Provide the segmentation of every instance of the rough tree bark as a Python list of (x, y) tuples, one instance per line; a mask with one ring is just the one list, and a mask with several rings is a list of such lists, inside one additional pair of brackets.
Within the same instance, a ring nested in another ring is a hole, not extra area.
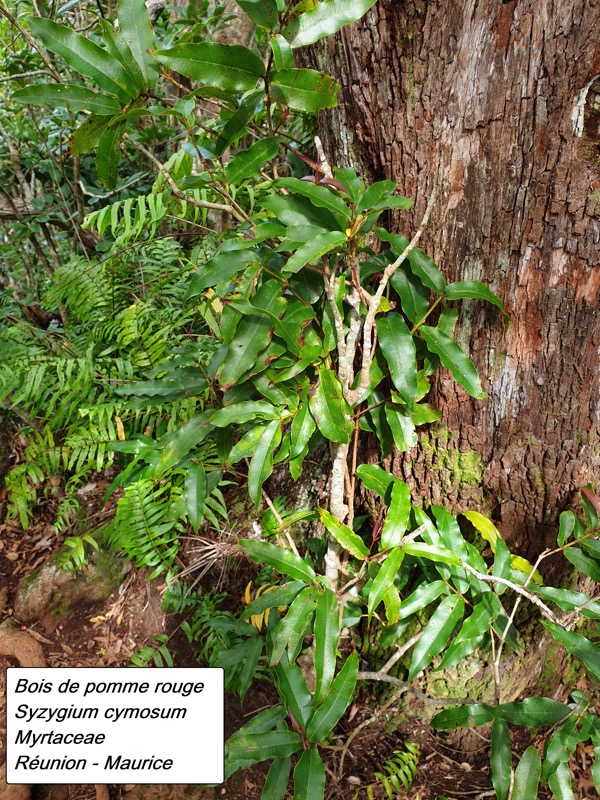
[(512, 322), (506, 328), (497, 310), (469, 300), (460, 304), (460, 343), (471, 353), (490, 397), (484, 401), (473, 401), (444, 373), (435, 385), (433, 399), (444, 412), (443, 422), (422, 436), (420, 445), (405, 457), (395, 456), (392, 466), (421, 496), (457, 507), (483, 508), (491, 513), (510, 542), (529, 557), (554, 541), (557, 514), (571, 503), (577, 489), (597, 476), (600, 459), (597, 302), (600, 285), (600, 191), (597, 118), (593, 116), (600, 69), (600, 5), (597, 0), (427, 0), (380, 0), (363, 20), (307, 54), (310, 64), (333, 74), (342, 86), (339, 108), (322, 119), (319, 130), (332, 164), (358, 164), (367, 179), (393, 178), (415, 203), (414, 212), (391, 221), (409, 237), (422, 217), (436, 175), (439, 195), (422, 243), (450, 281), (474, 279), (486, 282), (503, 298)]

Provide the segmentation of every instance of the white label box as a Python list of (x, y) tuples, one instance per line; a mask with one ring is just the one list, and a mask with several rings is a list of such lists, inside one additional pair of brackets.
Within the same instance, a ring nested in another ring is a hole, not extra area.
[(7, 784), (132, 784), (216, 784), (224, 782), (224, 674), (222, 669), (212, 668), (7, 668)]

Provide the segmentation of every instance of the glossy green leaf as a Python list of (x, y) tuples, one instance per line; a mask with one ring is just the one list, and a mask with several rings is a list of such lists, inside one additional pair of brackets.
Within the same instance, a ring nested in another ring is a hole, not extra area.
[(241, 620), (245, 621), (254, 615), (259, 615), (268, 609), (276, 607), (288, 606), (303, 588), (307, 585), (304, 581), (296, 580), (268, 591), (265, 591), (245, 608), (241, 616)]
[(395, 181), (387, 180), (372, 183), (363, 194), (359, 202), (356, 206), (356, 213), (369, 212), (380, 202), (385, 198), (390, 197), (396, 190), (398, 185)]
[(463, 615), (464, 607), (464, 600), (459, 595), (451, 595), (442, 601), (426, 625), (419, 640), (414, 648), (408, 675), (407, 682), (412, 682), (416, 675), (428, 666), (431, 662), (447, 645), (456, 626)]
[(429, 559), (435, 562), (440, 562), (460, 566), (460, 560), (453, 552), (439, 545), (431, 545), (426, 543), (416, 542), (403, 545), (402, 549), (406, 555), (410, 555)]
[(395, 386), (406, 402), (411, 403), (416, 400), (417, 378), (417, 369), (415, 344), (412, 336), (404, 320), (400, 314), (392, 312), (382, 316), (377, 316), (376, 325), (379, 343), (390, 370), (390, 375)]
[(494, 714), (515, 725), (523, 725), (529, 727), (536, 727), (544, 725), (553, 725), (565, 719), (571, 712), (569, 706), (546, 697), (527, 697), (524, 701), (507, 703), (495, 707)]
[(470, 299), (480, 299), (491, 303), (503, 311), (503, 305), (502, 300), (489, 289), (487, 285), (478, 281), (462, 281), (449, 284), (447, 284), (444, 293), (447, 300)]
[(316, 575), (313, 569), (298, 555), (268, 542), (252, 540), (240, 540), (239, 545), (250, 559), (259, 564), (264, 562), (282, 574), (288, 575), (294, 579), (303, 581), (307, 583), (313, 583), (316, 579)]
[(406, 267), (402, 266), (393, 273), (390, 282), (400, 298), (402, 311), (408, 318), (413, 325), (423, 319), (427, 313), (430, 305), (429, 300), (430, 290), (422, 283), (418, 277), (414, 275)]
[(284, 618), (277, 629), (269, 663), (271, 667), (279, 663), (285, 650), (294, 650), (299, 638), (303, 637), (309, 618), (314, 612), (316, 601), (314, 587), (307, 586), (302, 589), (291, 604)]
[[(280, 706), (276, 706), (258, 713), (247, 723), (229, 738), (225, 745), (225, 778), (227, 778), (239, 769), (246, 769), (254, 763), (252, 759), (245, 758), (243, 757), (234, 761), (230, 755), (230, 748), (233, 743), (234, 747), (236, 739), (250, 734), (263, 733), (273, 729), (276, 725), (282, 721), (285, 716), (285, 710)], [(238, 749), (236, 754), (240, 754)]]
[(307, 393), (303, 393), (299, 407), (292, 421), (291, 430), (291, 440), (290, 457), (294, 458), (298, 456), (303, 452), (316, 428), (316, 424), (310, 412)]
[(186, 473), (185, 482), (185, 498), (188, 518), (196, 534), (204, 516), (204, 512), (206, 495), (206, 474), (203, 465), (199, 464), (191, 464)]
[(257, 256), (254, 252), (246, 251), (235, 251), (233, 252), (223, 252), (216, 255), (203, 264), (199, 265), (197, 272), (193, 273), (184, 297), (186, 300), (201, 293), (207, 288), (231, 279), (235, 275), (245, 270), (249, 263), (257, 263)]
[(273, 469), (273, 454), (275, 449), (279, 444), (281, 440), (281, 422), (278, 420), (273, 420), (266, 427), (257, 445), (255, 453), (251, 460), (248, 475), (248, 492), (255, 505), (259, 507), (262, 497), (262, 487), (264, 483), (271, 474)]
[(399, 545), (408, 525), (411, 508), (411, 503), (410, 490), (407, 484), (400, 479), (395, 479), (392, 489), (391, 496), (391, 502), (388, 509), (383, 529), (381, 535), (381, 545), (382, 549), (390, 549)]
[(468, 728), (486, 724), (493, 721), (493, 710), (491, 706), (484, 704), (470, 704), (444, 710), (436, 715), (431, 722), (432, 727), (440, 729)]
[(335, 673), (336, 653), (340, 636), (340, 614), (336, 595), (331, 589), (327, 589), (317, 598), (314, 627), (314, 663), (316, 678), (314, 696), (316, 704), (320, 703), (329, 690)]
[(159, 71), (158, 64), (150, 52), (155, 47), (155, 39), (148, 12), (144, 0), (119, 0), (118, 7), (118, 16), (120, 32), (128, 46), (143, 76), (145, 88), (152, 88), (158, 79)]
[(584, 741), (586, 737), (583, 731), (583, 725), (581, 732), (578, 727), (578, 720), (577, 716), (572, 716), (565, 721), (554, 734), (548, 742), (544, 752), (544, 757), (542, 765), (541, 781), (546, 782), (550, 776), (554, 774), (561, 763), (568, 764), (572, 755), (575, 751), (580, 740)]
[(175, 466), (214, 429), (210, 421), (212, 410), (203, 412), (189, 420), (175, 435), (168, 443), (162, 453), (154, 471), (154, 478), (159, 478), (168, 470)]
[(356, 474), (363, 483), (366, 488), (376, 492), (384, 501), (388, 506), (391, 499), (391, 492), (395, 480), (392, 474), (375, 464), (360, 464), (356, 470)]
[(562, 547), (572, 535), (576, 525), (576, 518), (575, 513), (569, 510), (561, 513), (559, 523), (559, 530), (557, 538), (557, 543), (559, 547)]
[(318, 382), (309, 400), (310, 411), (320, 431), (329, 441), (341, 443), (349, 443), (353, 432), (352, 409), (343, 397), (342, 386), (336, 374), (331, 370), (321, 367), (318, 372)]
[(374, 4), (377, 0), (322, 0), (313, 10), (302, 13), (290, 24), (283, 30), (283, 34), (294, 48), (312, 44), (320, 39), (335, 33), (345, 25), (351, 24), (361, 18)]
[(342, 668), (333, 681), (331, 688), (324, 701), (316, 710), (307, 728), (306, 733), (311, 742), (320, 742), (332, 731), (352, 700), (355, 690), (358, 671), (358, 657), (357, 653), (352, 653), (345, 662)]
[(293, 800), (323, 800), (325, 789), (325, 768), (318, 751), (317, 748), (309, 748), (303, 752), (294, 770), (294, 793)]
[(215, 152), (217, 156), (222, 156), (230, 145), (243, 136), (247, 134), (249, 125), (255, 116), (258, 109), (262, 104), (264, 99), (264, 92), (260, 89), (245, 96), (234, 113), (219, 133), (215, 146)]
[(537, 793), (541, 769), (541, 762), (540, 757), (535, 747), (530, 746), (524, 753), (515, 771), (513, 790), (511, 800), (537, 800), (538, 795)]
[(89, 152), (96, 147), (101, 135), (105, 132), (114, 117), (102, 115), (104, 116), (91, 116), (80, 125), (72, 134), (69, 141), (69, 150), (72, 155), (79, 155)]
[(122, 153), (120, 148), (120, 144), (125, 128), (125, 123), (110, 125), (99, 137), (95, 161), (98, 177), (103, 185), (109, 189), (113, 189), (116, 185), (118, 176), (117, 167), (121, 159)]
[(326, 254), (332, 251), (337, 251), (339, 247), (346, 243), (347, 238), (345, 233), (336, 231), (328, 231), (318, 235), (297, 249), (295, 253), (288, 259), (283, 270), (284, 274), (298, 272), (301, 268), (307, 264), (318, 264), (319, 259)]
[(556, 800), (576, 800), (573, 792), (569, 767), (566, 763), (561, 763), (554, 774), (549, 777), (548, 784)]
[(249, 376), (258, 371), (258, 362), (259, 356), (268, 346), (271, 341), (273, 333), (273, 321), (266, 315), (257, 314), (244, 316), (239, 325), (237, 331), (217, 372), (217, 376), (224, 391), (232, 387), (245, 375)]
[[(472, 653), (481, 642), (489, 629), (490, 622), (495, 610), (498, 614), (500, 610), (499, 601), (495, 597), (497, 605), (496, 610), (492, 601), (487, 601), (487, 594), (484, 600), (475, 605), (471, 614), (463, 623), (461, 629), (446, 651), (437, 669), (446, 669), (456, 665), (461, 660)], [(490, 598), (495, 596), (489, 592)]]
[(323, 109), (335, 107), (337, 103), (337, 97), (340, 87), (330, 76), (312, 69), (302, 68), (293, 68), (273, 72), (270, 77), (270, 85), (273, 98), (280, 103), (298, 111), (314, 114)]
[(496, 793), (497, 800), (507, 800), (511, 781), (512, 764), (511, 743), (510, 735), (507, 723), (502, 718), (497, 718), (493, 721), (491, 736), (491, 746), (490, 763), (492, 784)]
[(194, 44), (192, 43), (179, 44), (168, 50), (155, 51), (156, 58), (168, 68), (202, 83), (228, 90), (249, 91), (255, 87), (258, 79), (264, 76), (264, 65), (258, 56), (248, 49), (239, 45), (230, 45), (208, 42)]
[(256, 763), (273, 758), (284, 758), (291, 755), (301, 749), (302, 741), (300, 734), (294, 731), (276, 731), (237, 736), (230, 743), (228, 754), (230, 760), (235, 762), (242, 760)]
[(224, 407), (215, 412), (211, 418), (211, 424), (217, 427), (225, 427), (233, 423), (241, 424), (254, 419), (276, 420), (279, 416), (279, 413), (271, 404), (264, 401), (245, 401), (239, 403)]
[(391, 586), (383, 596), (383, 600), (385, 608), (386, 618), (388, 625), (394, 625), (398, 623), (400, 619), (401, 598), (399, 593), (395, 586)]
[[(443, 294), (446, 286), (445, 281), (442, 274), (437, 266), (430, 257), (419, 248), (414, 248), (408, 258), (408, 265), (412, 273), (421, 281), (423, 285), (434, 291), (438, 294)], [(391, 246), (395, 254), (399, 257), (405, 250), (409, 244), (409, 240), (405, 237), (399, 234), (391, 234), (384, 228), (375, 228), (374, 230), (382, 241), (388, 242)]]
[(244, 458), (250, 458), (254, 455), (257, 446), (265, 430), (266, 425), (256, 425), (241, 438), (232, 448), (227, 457), (227, 464), (234, 464)]
[(567, 559), (582, 572), (590, 577), (596, 582), (600, 582), (600, 565), (599, 561), (585, 553), (580, 548), (574, 547), (567, 547), (563, 552)]
[(120, 99), (123, 103), (127, 103), (136, 96), (130, 89), (127, 73), (120, 62), (96, 44), (70, 28), (56, 23), (49, 19), (31, 16), (28, 21), (31, 32), (42, 40), (47, 49), (63, 58), (73, 70), (93, 80), (101, 90)]
[(418, 440), (416, 432), (415, 423), (407, 406), (396, 404), (386, 403), (384, 407), (385, 411), (385, 417), (392, 433), (393, 440), (396, 447), (400, 453), (406, 452), (416, 445)]
[(293, 50), (285, 38), (280, 33), (271, 38), (270, 42), (272, 50), (276, 70), (280, 71), (285, 70), (289, 70), (294, 68), (294, 61)]
[(313, 713), (312, 696), (307, 687), (305, 679), (301, 669), (296, 663), (290, 665), (287, 654), (285, 652), (278, 664), (272, 668), (275, 679), (275, 683), (284, 706), (293, 716), (298, 723), (305, 729)]
[(346, 550), (351, 553), (354, 557), (363, 560), (369, 556), (369, 550), (361, 538), (348, 527), (324, 509), (320, 508), (318, 510), (319, 517), (330, 535)]
[(286, 791), (288, 786), (291, 767), (291, 757), (274, 759), (269, 771), (261, 796), (261, 800), (285, 800)]
[[(338, 230), (342, 228), (345, 229), (352, 216), (352, 211), (342, 198), (328, 187), (301, 180), (297, 178), (290, 177), (288, 178), (281, 178), (274, 182), (274, 185), (279, 188), (283, 188), (294, 194), (302, 196), (308, 199), (313, 206), (328, 210), (338, 221)], [(323, 227), (330, 227), (326, 225)]]
[(564, 646), (568, 652), (577, 657), (594, 676), (596, 680), (600, 680), (600, 650), (597, 645), (591, 642), (586, 638), (580, 634), (566, 630), (552, 622), (545, 620), (541, 620), (544, 627), (549, 630), (553, 638)]
[(536, 589), (537, 594), (545, 600), (551, 600), (560, 608), (565, 611), (571, 611), (578, 610), (582, 615), (591, 619), (600, 619), (600, 602), (594, 601), (587, 595), (583, 593), (570, 590), (541, 586)]
[(402, 620), (406, 619), (424, 608), (436, 599), (442, 594), (449, 591), (445, 582), (441, 580), (424, 583), (419, 586), (401, 603), (400, 618)]
[(227, 166), (225, 172), (227, 180), (232, 184), (236, 185), (246, 178), (256, 176), (263, 164), (272, 159), (278, 154), (280, 138), (277, 136), (269, 136), (256, 142), (247, 149), (243, 150), (234, 157)]
[(368, 596), (368, 617), (370, 618), (388, 590), (392, 585), (404, 558), (404, 552), (399, 548), (393, 548), (386, 557), (382, 564), (380, 569), (375, 578)]
[(257, 26), (270, 30), (274, 28), (277, 24), (279, 15), (276, 0), (236, 0), (238, 5), (243, 9), (250, 18)]
[(65, 107), (74, 112), (86, 110), (98, 115), (113, 115), (119, 113), (121, 105), (116, 97), (106, 94), (99, 94), (83, 86), (64, 84), (43, 83), (43, 84), (30, 85), (18, 90), (11, 95), (11, 100), (18, 102), (45, 105), (51, 105), (55, 107)]
[(422, 325), (419, 330), (422, 337), (426, 343), (429, 350), (439, 356), (441, 362), (452, 374), (455, 381), (461, 385), (472, 397), (480, 399), (487, 397), (486, 393), (482, 390), (476, 368), (469, 358), (459, 346), (437, 328)]
[[(315, 205), (305, 196), (292, 194), (285, 195), (277, 194), (271, 194), (259, 202), (261, 206), (272, 212), (284, 224), (290, 226), (301, 226), (305, 225), (339, 231), (342, 226), (339, 219), (326, 209)], [(314, 282), (307, 284), (305, 294), (315, 299), (316, 288)], [(293, 279), (297, 282), (302, 281), (306, 282), (308, 278), (301, 272), (298, 277)], [(317, 298), (322, 292), (322, 283), (318, 291)]]

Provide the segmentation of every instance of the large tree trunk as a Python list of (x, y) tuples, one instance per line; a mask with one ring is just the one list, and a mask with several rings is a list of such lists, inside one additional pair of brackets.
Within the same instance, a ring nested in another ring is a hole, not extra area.
[(405, 213), (391, 223), (409, 236), (419, 224), (436, 176), (439, 194), (423, 243), (449, 281), (475, 279), (486, 282), (503, 298), (512, 321), (507, 328), (496, 309), (471, 301), (460, 304), (460, 343), (472, 354), (490, 399), (474, 402), (444, 373), (435, 385), (433, 401), (443, 410), (444, 422), (425, 434), (419, 447), (405, 458), (395, 457), (393, 470), (407, 477), (422, 496), (459, 507), (483, 508), (491, 513), (510, 542), (529, 555), (552, 542), (558, 513), (572, 501), (574, 492), (597, 474), (600, 463), (598, 375), (599, 328), (596, 323), (600, 258), (598, 130), (592, 106), (600, 65), (600, 4), (595, 0), (427, 0), (380, 0), (362, 21), (311, 52), (307, 58), (341, 82), (340, 105), (319, 127), (332, 163), (355, 162), (369, 179), (393, 178), (415, 203), (413, 216)]

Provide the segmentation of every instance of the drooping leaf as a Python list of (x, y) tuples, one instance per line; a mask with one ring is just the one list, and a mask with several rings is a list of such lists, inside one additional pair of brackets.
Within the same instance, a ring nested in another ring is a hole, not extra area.
[(559, 642), (566, 648), (568, 652), (580, 659), (588, 670), (593, 674), (596, 680), (600, 680), (600, 650), (597, 645), (592, 643), (585, 637), (573, 631), (568, 631), (552, 622), (546, 620), (542, 620), (542, 624), (549, 630), (553, 638)]
[(89, 152), (97, 145), (101, 135), (103, 134), (112, 120), (113, 116), (101, 115), (103, 116), (91, 116), (80, 125), (73, 133), (69, 141), (69, 150), (72, 155), (79, 155)]
[(30, 85), (18, 90), (12, 94), (11, 100), (19, 102), (53, 106), (58, 107), (65, 107), (75, 112), (86, 110), (98, 115), (113, 115), (119, 113), (121, 104), (116, 97), (106, 94), (99, 94), (83, 86), (64, 84), (43, 83), (45, 84)]
[(261, 166), (266, 162), (274, 158), (278, 154), (280, 138), (277, 136), (269, 136), (256, 142), (247, 149), (240, 152), (230, 161), (226, 168), (226, 177), (229, 182), (236, 185), (246, 178), (254, 176), (258, 173)]
[(358, 671), (358, 657), (357, 653), (352, 653), (345, 662), (342, 668), (333, 681), (331, 688), (323, 702), (315, 711), (306, 731), (307, 737), (313, 742), (322, 741), (335, 726), (350, 703), (354, 694)]
[(583, 552), (580, 548), (574, 547), (567, 547), (563, 552), (567, 559), (582, 572), (590, 577), (596, 582), (600, 582), (600, 562)]
[(401, 266), (393, 274), (390, 281), (394, 289), (400, 297), (402, 311), (408, 318), (413, 325), (423, 319), (427, 313), (429, 308), (429, 298), (430, 290), (422, 283), (418, 277), (405, 267)]
[(273, 420), (279, 418), (279, 413), (271, 404), (264, 401), (246, 401), (223, 407), (213, 414), (211, 418), (211, 424), (217, 427), (225, 427), (233, 423), (240, 424), (256, 419)]
[(407, 680), (408, 684), (415, 678), (417, 674), (428, 666), (434, 658), (446, 647), (455, 628), (464, 613), (464, 600), (458, 594), (444, 598), (426, 625), (419, 640), (414, 648)]
[(571, 776), (568, 764), (564, 763), (560, 763), (555, 772), (549, 777), (548, 784), (556, 800), (576, 800), (572, 788)]
[(159, 71), (158, 64), (150, 52), (155, 47), (155, 39), (146, 5), (144, 0), (119, 0), (118, 7), (118, 17), (120, 31), (142, 73), (146, 89), (153, 87), (158, 79)]
[(341, 443), (349, 443), (353, 430), (352, 409), (343, 397), (342, 386), (336, 374), (331, 370), (321, 367), (318, 373), (318, 383), (309, 400), (310, 411), (320, 431), (329, 441)]
[(482, 399), (488, 395), (482, 390), (476, 368), (469, 358), (459, 346), (437, 328), (423, 325), (419, 330), (430, 351), (438, 355), (443, 366), (450, 370), (455, 381), (461, 385), (473, 398)]
[(276, 70), (280, 71), (285, 70), (289, 70), (294, 68), (294, 60), (293, 51), (291, 47), (281, 34), (277, 34), (271, 38), (270, 42), (272, 50)]
[(330, 76), (312, 69), (302, 68), (293, 68), (273, 72), (270, 77), (270, 85), (274, 99), (283, 104), (295, 110), (315, 114), (322, 109), (335, 107), (337, 103), (337, 96), (340, 86)]
[(583, 593), (570, 590), (551, 587), (539, 586), (536, 591), (544, 600), (551, 600), (560, 608), (565, 611), (572, 611), (577, 610), (584, 616), (593, 619), (600, 619), (600, 602), (594, 601), (587, 595)]
[(185, 484), (185, 496), (188, 518), (196, 534), (204, 516), (204, 512), (206, 495), (206, 475), (205, 470), (202, 464), (191, 464), (186, 473)]
[(176, 465), (214, 429), (210, 421), (213, 411), (205, 411), (189, 420), (175, 435), (168, 443), (162, 453), (154, 471), (154, 477), (159, 478), (168, 470)]
[[(429, 256), (417, 247), (412, 250), (408, 257), (408, 265), (412, 273), (418, 277), (422, 284), (438, 294), (443, 294), (446, 286), (445, 281), (442, 274), (437, 266)], [(375, 231), (380, 239), (389, 243), (398, 258), (406, 249), (409, 243), (407, 238), (399, 234), (391, 234), (384, 228), (374, 228)]]
[(507, 723), (502, 718), (497, 718), (493, 721), (491, 736), (491, 748), (490, 763), (492, 784), (496, 793), (497, 800), (507, 800), (510, 787), (512, 767), (511, 742), (510, 735)]
[(401, 546), (405, 554), (423, 558), (427, 558), (435, 562), (440, 562), (460, 566), (460, 560), (458, 556), (446, 548), (440, 545), (431, 545), (426, 543), (416, 542), (412, 542)]
[(368, 616), (370, 618), (388, 590), (392, 585), (404, 558), (404, 553), (402, 549), (398, 548), (394, 548), (386, 557), (381, 567), (374, 580), (368, 596)]
[[(500, 604), (493, 593), (487, 593), (482, 601), (475, 605), (471, 614), (464, 622), (459, 632), (446, 651), (437, 669), (446, 669), (455, 665), (464, 658), (472, 653), (481, 642), (489, 629), (490, 621), (493, 615), (500, 612)], [(496, 607), (493, 600), (487, 600), (488, 596), (495, 599)]]
[(294, 579), (303, 581), (307, 583), (313, 583), (316, 579), (316, 575), (313, 569), (302, 559), (296, 554), (268, 542), (252, 540), (240, 540), (239, 545), (245, 552), (249, 558), (258, 563), (266, 563), (282, 574), (288, 575)]
[(383, 316), (379, 316), (376, 321), (377, 332), (380, 346), (387, 362), (394, 385), (407, 403), (415, 402), (417, 387), (417, 368), (415, 342), (404, 320), (400, 314), (393, 312)]
[(470, 704), (448, 709), (439, 713), (432, 719), (431, 723), (432, 727), (439, 729), (445, 729), (464, 728), (483, 725), (493, 721), (493, 708), (485, 704)]
[(286, 709), (290, 710), (298, 723), (305, 729), (313, 713), (312, 696), (307, 687), (303, 672), (297, 663), (290, 664), (285, 651), (280, 661), (273, 669), (276, 686), (280, 695), (282, 702)]
[(339, 544), (356, 558), (361, 559), (366, 559), (369, 555), (369, 550), (361, 538), (348, 527), (324, 509), (320, 508), (318, 510), (319, 518), (329, 533)]
[(378, 465), (372, 464), (362, 464), (357, 467), (356, 473), (363, 483), (366, 488), (376, 492), (384, 501), (388, 506), (391, 500), (391, 492), (395, 480), (392, 474), (391, 474)]
[(257, 26), (270, 30), (274, 28), (277, 24), (279, 15), (276, 0), (237, 0), (238, 5), (243, 9), (250, 18)]
[(489, 289), (487, 285), (478, 281), (462, 281), (449, 284), (447, 284), (444, 293), (448, 300), (469, 299), (480, 299), (491, 303), (504, 312), (502, 300)]
[(279, 663), (286, 649), (290, 652), (294, 650), (299, 638), (303, 636), (307, 626), (307, 622), (314, 611), (316, 602), (314, 587), (307, 586), (299, 592), (291, 604), (285, 616), (277, 630), (269, 663), (271, 667)]
[(386, 403), (384, 407), (385, 409), (385, 416), (393, 437), (395, 445), (399, 452), (406, 452), (416, 445), (418, 440), (413, 416), (407, 406), (394, 403)]
[(291, 767), (291, 757), (277, 758), (273, 761), (266, 779), (261, 796), (261, 800), (285, 800), (285, 796), (288, 784)]
[(411, 509), (410, 494), (410, 490), (407, 484), (400, 479), (396, 479), (392, 488), (391, 501), (381, 535), (381, 545), (382, 549), (390, 549), (398, 546), (407, 528)]
[(525, 751), (515, 771), (512, 800), (537, 800), (538, 795), (537, 791), (538, 787), (541, 769), (541, 759), (535, 747), (530, 746)]
[(275, 449), (279, 444), (281, 440), (281, 422), (278, 420), (273, 420), (266, 427), (259, 441), (254, 455), (251, 460), (248, 475), (248, 492), (255, 505), (259, 507), (262, 497), (262, 487), (264, 483), (270, 475), (273, 469), (273, 454)]
[[(342, 227), (338, 218), (325, 208), (318, 207), (306, 197), (293, 194), (289, 195), (271, 194), (264, 199), (260, 201), (261, 206), (272, 212), (284, 224), (290, 226), (301, 226), (305, 225), (339, 231)], [(314, 283), (306, 287), (305, 293), (311, 298), (316, 294)], [(300, 273), (296, 281), (307, 281), (304, 273)], [(317, 298), (323, 289), (320, 285)]]
[(307, 264), (317, 264), (320, 258), (330, 252), (335, 251), (348, 241), (345, 232), (331, 231), (318, 234), (313, 240), (307, 242), (296, 250), (296, 251), (287, 261), (283, 270), (284, 273), (296, 273)]
[(254, 117), (259, 107), (263, 102), (264, 94), (262, 90), (258, 90), (245, 96), (234, 113), (221, 130), (215, 144), (215, 152), (217, 156), (222, 156), (231, 144), (247, 133), (249, 123)]
[(98, 176), (102, 184), (109, 189), (113, 189), (116, 185), (118, 176), (117, 167), (121, 159), (122, 153), (120, 148), (120, 144), (125, 128), (125, 123), (119, 123), (121, 124), (109, 125), (99, 138), (96, 156), (96, 165)]
[(557, 538), (557, 543), (559, 547), (562, 547), (568, 540), (575, 529), (577, 519), (575, 513), (569, 510), (561, 513), (559, 521), (559, 530)]
[(131, 101), (136, 95), (131, 92), (127, 73), (120, 62), (96, 44), (70, 28), (56, 23), (49, 19), (31, 16), (28, 21), (32, 33), (41, 39), (48, 50), (64, 58), (70, 68), (94, 81), (101, 90), (117, 97), (124, 103)]
[(325, 788), (325, 768), (318, 751), (317, 748), (309, 748), (304, 751), (299, 759), (294, 771), (294, 800), (323, 800)]
[(252, 616), (261, 614), (268, 609), (275, 607), (285, 606), (289, 605), (302, 589), (306, 587), (306, 582), (299, 580), (295, 580), (269, 591), (265, 591), (256, 598), (246, 607), (241, 616), (241, 621), (246, 621)]
[[(313, 206), (327, 210), (338, 220), (338, 231), (345, 229), (352, 216), (352, 212), (350, 208), (344, 201), (344, 200), (327, 187), (304, 181), (297, 178), (290, 177), (288, 178), (281, 178), (274, 182), (274, 185), (279, 188), (283, 188), (296, 195), (299, 195), (307, 198)], [(323, 227), (330, 227), (326, 225)]]
[(336, 653), (339, 642), (340, 635), (339, 618), (340, 620), (339, 607), (335, 593), (331, 589), (327, 589), (317, 598), (314, 627), (314, 662), (316, 677), (314, 696), (315, 705), (320, 703), (329, 690), (334, 676), (336, 660)]
[(505, 703), (494, 708), (494, 715), (516, 725), (522, 725), (533, 728), (543, 725), (553, 725), (565, 719), (571, 712), (569, 706), (546, 697), (528, 697), (520, 702)]
[(345, 25), (351, 24), (361, 18), (377, 0), (322, 0), (313, 10), (302, 13), (283, 30), (283, 34), (294, 48), (300, 47), (312, 44), (320, 39), (335, 33)]
[(154, 53), (157, 59), (168, 68), (202, 83), (228, 90), (249, 91), (255, 87), (258, 79), (264, 75), (264, 65), (258, 56), (248, 49), (239, 45), (230, 45), (208, 42), (179, 44), (168, 50), (159, 50)]
[(242, 736), (237, 736), (230, 743), (228, 751), (228, 757), (233, 762), (242, 760), (256, 763), (273, 758), (284, 758), (291, 755), (301, 749), (302, 741), (300, 734), (294, 731), (281, 731), (277, 730), (263, 733), (255, 733)]

